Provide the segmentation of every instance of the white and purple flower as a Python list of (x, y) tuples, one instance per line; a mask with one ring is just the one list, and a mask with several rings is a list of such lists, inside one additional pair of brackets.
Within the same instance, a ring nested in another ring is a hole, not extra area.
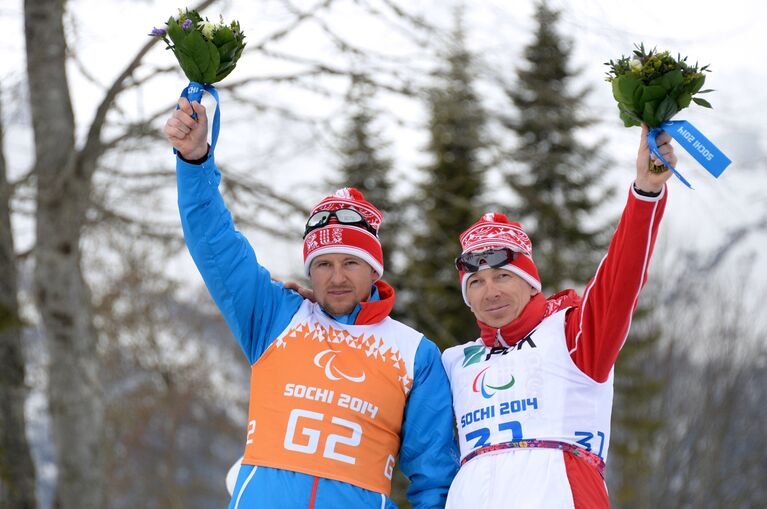
[(204, 84), (211, 84), (221, 80), (233, 71), (245, 45), (245, 37), (237, 21), (226, 24), (220, 15), (218, 23), (209, 21), (201, 16), (196, 10), (179, 10), (178, 17), (169, 17), (165, 28), (154, 27), (149, 35), (162, 38), (176, 57), (185, 75), (193, 82)]

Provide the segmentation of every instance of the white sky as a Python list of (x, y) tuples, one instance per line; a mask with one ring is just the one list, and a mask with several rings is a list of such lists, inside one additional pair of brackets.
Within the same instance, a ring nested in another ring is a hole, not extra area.
[[(767, 214), (765, 188), (767, 169), (767, 128), (764, 121), (767, 102), (767, 68), (765, 64), (767, 4), (754, 0), (679, 2), (652, 0), (641, 2), (598, 0), (555, 1), (549, 4), (563, 10), (561, 28), (575, 43), (574, 64), (585, 69), (581, 79), (594, 87), (588, 103), (594, 115), (607, 121), (586, 136), (601, 140), (605, 151), (627, 172), (607, 176), (628, 183), (638, 130), (624, 129), (620, 123), (608, 85), (603, 81), (606, 61), (630, 52), (635, 41), (690, 56), (689, 60), (712, 64), (705, 87), (717, 90), (707, 96), (715, 110), (692, 107), (676, 117), (690, 120), (735, 162), (717, 182), (683, 154), (680, 169), (697, 189), (689, 192), (679, 182), (671, 181), (672, 198), (667, 215), (668, 236), (687, 245), (709, 246), (719, 241), (720, 233), (745, 219)], [(158, 26), (181, 5), (176, 1), (68, 0), (67, 4), (78, 31), (74, 45), (91, 72), (103, 83), (109, 83), (143, 43), (151, 26)], [(488, 62), (511, 77), (522, 46), (530, 40), (532, 4), (531, 0), (465, 0), (469, 45)], [(0, 49), (0, 83), (8, 125), (6, 151), (12, 176), (22, 174), (33, 161), (28, 125), (16, 115), (23, 110), (13, 103), (24, 68), (23, 0), (1, 0), (0, 23), (5, 34)], [(357, 10), (344, 8), (334, 11), (333, 25), (361, 45), (418, 59), (417, 53), (395, 34), (385, 34), (382, 27), (363, 24)], [(269, 2), (228, 0), (223, 11), (225, 19), (239, 18), (251, 44), (279, 20), (280, 14)], [(397, 166), (405, 174), (422, 161), (423, 138), (403, 126), (390, 126), (387, 134), (393, 142)], [(85, 128), (101, 95), (98, 87), (91, 84), (72, 66), (69, 77), (80, 130)], [(174, 100), (184, 83), (180, 77), (163, 81), (149, 96), (133, 97), (130, 106), (148, 110)], [(437, 0), (401, 3), (436, 24), (451, 26), (451, 3)], [(285, 44), (297, 54), (320, 54), (328, 49), (313, 43), (317, 31), (305, 30)], [(293, 270), (301, 263), (299, 246), (290, 246), (296, 252), (295, 261), (275, 253), (262, 255), (262, 260), (279, 272)], [(296, 163), (306, 172), (322, 175), (333, 161), (309, 155)], [(226, 132), (225, 123), (218, 156), (234, 158), (238, 151), (238, 138)], [(23, 219), (16, 218), (18, 249), (30, 243), (29, 229)], [(152, 59), (166, 66), (170, 57), (158, 46)], [(329, 106), (310, 100), (306, 105), (321, 114)], [(294, 0), (302, 8), (314, 5), (315, 1)], [(219, 6), (204, 13), (211, 18), (218, 17)], [(258, 71), (265, 75), (279, 70), (259, 67)], [(224, 114), (236, 115), (226, 110), (226, 97), (222, 97)], [(291, 186), (295, 183), (287, 178), (281, 185)], [(417, 110), (409, 120), (419, 122)], [(286, 100), (275, 93), (274, 101)], [(300, 181), (301, 173), (292, 173)]]

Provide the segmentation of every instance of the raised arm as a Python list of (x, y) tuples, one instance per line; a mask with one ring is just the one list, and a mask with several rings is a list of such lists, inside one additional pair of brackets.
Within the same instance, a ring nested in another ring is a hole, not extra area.
[[(606, 381), (628, 334), (632, 315), (636, 307), (639, 294), (647, 279), (648, 267), (667, 200), (667, 190), (665, 183), (672, 174), (668, 170), (659, 174), (650, 171), (648, 163), (651, 159), (647, 141), (647, 126), (643, 127), (636, 163), (636, 179), (633, 185), (617, 229), (611, 241), (607, 254), (601, 262), (594, 277), (586, 287), (581, 306), (568, 314), (566, 329), (568, 348), (575, 363), (583, 372), (598, 382)], [(669, 163), (676, 165), (676, 157), (670, 144), (671, 138), (667, 133), (662, 133), (656, 140), (662, 154)], [(653, 163), (659, 164), (652, 156)]]
[(177, 162), (178, 205), (187, 246), (211, 294), (251, 364), (255, 362), (276, 335), (287, 326), (302, 300), (299, 295), (272, 281), (268, 271), (258, 263), (255, 253), (245, 237), (236, 230), (231, 217), (218, 190), (221, 177), (212, 155), (207, 154), (207, 119), (204, 106), (193, 103), (198, 119), (192, 119), (192, 107), (184, 98), (179, 103), (180, 109), (173, 112), (163, 131), (180, 156)]

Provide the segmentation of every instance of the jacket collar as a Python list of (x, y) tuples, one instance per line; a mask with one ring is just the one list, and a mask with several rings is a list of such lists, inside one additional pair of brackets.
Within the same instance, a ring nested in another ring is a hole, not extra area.
[(529, 334), (543, 319), (546, 305), (546, 299), (541, 292), (533, 296), (517, 318), (500, 328), (492, 327), (478, 320), (477, 320), (481, 333), (481, 338), (484, 344), (489, 347), (498, 346), (512, 346)]
[(395, 300), (395, 292), (393, 288), (382, 280), (378, 280), (374, 284), (378, 291), (378, 299), (374, 301), (364, 301), (360, 303), (361, 308), (354, 322), (355, 325), (368, 325), (377, 323), (389, 316), (394, 306)]
[(516, 319), (500, 328), (491, 327), (481, 321), (477, 320), (481, 333), (481, 338), (486, 347), (501, 346), (513, 346), (532, 332), (540, 323), (545, 318), (565, 308), (576, 307), (580, 305), (581, 299), (574, 290), (568, 289), (547, 298), (540, 292), (531, 299)]

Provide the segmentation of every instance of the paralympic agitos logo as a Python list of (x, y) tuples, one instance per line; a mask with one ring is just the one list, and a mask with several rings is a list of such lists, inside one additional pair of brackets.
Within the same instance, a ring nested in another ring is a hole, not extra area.
[[(491, 385), (486, 382), (487, 371), (492, 367), (488, 366), (480, 371), (475, 377), (472, 383), (472, 391), (476, 393), (480, 392), (485, 399), (491, 398), (496, 392), (509, 389), (515, 384), (515, 379), (513, 375), (509, 381), (501, 385)], [(463, 368), (478, 363), (483, 360), (489, 360), (493, 354), (505, 355), (509, 350), (513, 350), (519, 347), (503, 348), (492, 348), (488, 352), (484, 346), (478, 345), (474, 345), (464, 348), (464, 355)]]
[(339, 350), (327, 349), (315, 355), (313, 362), (317, 367), (324, 369), (325, 376), (331, 381), (335, 381), (345, 379), (352, 382), (359, 383), (364, 382), (366, 377), (364, 370), (360, 376), (353, 376), (343, 372), (333, 364), (333, 363)]
[[(487, 370), (492, 366), (488, 366), (480, 371), (476, 376), (472, 384), (472, 388), (473, 392), (481, 392), (482, 396), (487, 399), (491, 398), (497, 391), (507, 390), (513, 386), (515, 382), (514, 376), (512, 374), (510, 381), (503, 385), (496, 386), (486, 383), (485, 379)], [(488, 389), (494, 391), (489, 393)]]

